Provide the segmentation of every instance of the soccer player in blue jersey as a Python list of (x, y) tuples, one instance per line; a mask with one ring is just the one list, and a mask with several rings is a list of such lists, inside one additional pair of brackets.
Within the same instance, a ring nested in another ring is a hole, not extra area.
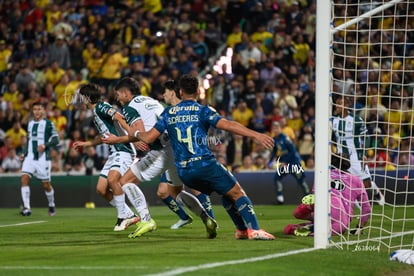
[[(128, 143), (124, 144), (117, 144), (109, 146), (110, 153), (108, 159), (100, 173), (96, 189), (98, 194), (109, 202), (113, 206), (117, 209), (117, 221), (114, 227), (114, 231), (121, 231), (126, 230), (129, 226), (138, 222), (139, 218), (136, 216), (125, 202), (125, 194), (118, 182), (120, 178), (128, 169), (135, 159), (136, 151), (132, 144)], [(79, 92), (85, 102), (94, 115), (94, 122), (99, 134), (92, 141), (79, 141), (74, 143), (75, 149), (82, 147), (96, 146), (102, 143), (101, 138), (109, 133), (118, 135), (118, 133), (125, 134), (127, 125), (122, 115), (113, 108), (109, 103), (102, 101), (102, 96), (100, 87), (92, 83), (81, 85)], [(140, 216), (146, 213), (139, 210), (147, 210), (145, 198), (139, 187), (133, 187), (135, 191), (132, 195), (131, 202), (136, 202), (135, 197), (141, 198), (144, 206), (138, 205), (134, 206), (136, 210), (141, 212)]]
[(215, 158), (208, 145), (208, 130), (210, 126), (229, 131), (240, 135), (247, 136), (262, 144), (267, 148), (273, 148), (273, 139), (266, 135), (249, 129), (234, 121), (230, 121), (222, 117), (213, 108), (197, 103), (198, 89), (198, 79), (190, 75), (183, 75), (180, 80), (180, 90), (182, 101), (174, 106), (167, 107), (161, 115), (153, 128), (146, 132), (130, 132), (130, 141), (139, 140), (150, 143), (156, 140), (167, 130), (174, 150), (175, 165), (177, 166), (179, 176), (187, 186), (209, 195), (214, 191), (222, 196), (222, 203), (236, 226), (236, 239), (266, 240), (273, 240), (274, 236), (260, 229), (258, 221), (251, 201), (234, 176), (222, 165)]
[(49, 120), (44, 118), (45, 114), (45, 108), (41, 103), (37, 102), (32, 105), (33, 119), (29, 121), (27, 128), (28, 137), (24, 152), (20, 159), (24, 159), (22, 166), (21, 185), (21, 195), (23, 203), (23, 208), (20, 213), (23, 216), (31, 216), (30, 195), (30, 180), (33, 175), (41, 181), (46, 197), (47, 197), (49, 209), (48, 213), (51, 217), (55, 215), (55, 211), (54, 190), (51, 184), (51, 167), (50, 150), (59, 143), (58, 136), (56, 129), (52, 122)]
[(297, 182), (301, 187), (305, 195), (310, 194), (310, 189), (306, 182), (305, 178), (305, 174), (304, 170), (302, 166), (302, 161), (300, 156), (295, 146), (289, 138), (288, 136), (283, 133), (280, 124), (274, 121), (272, 129), (274, 134), (274, 147), (269, 158), (268, 167), (271, 167), (272, 162), (276, 161), (276, 172), (274, 176), (274, 183), (276, 187), (277, 201), (278, 204), (284, 204), (283, 188), (282, 179), (286, 176), (290, 174), (294, 176)]
[[(210, 217), (195, 196), (183, 190), (183, 184), (177, 172), (174, 162), (173, 151), (167, 133), (164, 133), (149, 143), (148, 142), (149, 149), (145, 155), (137, 162), (133, 164), (121, 178), (119, 182), (123, 188), (153, 179), (154, 177), (159, 176), (165, 172), (168, 180), (172, 184), (171, 195), (184, 204), (192, 211), (201, 218), (206, 227), (208, 238), (216, 238), (217, 223), (214, 219)], [(127, 77), (122, 79), (115, 87), (116, 98), (123, 106), (123, 112), (131, 132), (139, 131), (143, 132), (152, 128), (165, 108), (157, 101), (152, 98), (140, 95), (140, 87), (137, 81), (132, 78)], [(138, 222), (136, 230), (128, 236), (131, 238), (138, 237), (157, 228), (155, 221), (153, 219), (144, 217)], [(116, 136), (109, 134), (103, 141), (109, 144), (125, 143), (129, 141), (129, 136)], [(128, 194), (128, 189), (123, 190)]]
[[(179, 97), (179, 91), (178, 82), (173, 80), (169, 80), (164, 83), (164, 91), (162, 95), (166, 104), (174, 106), (178, 104), (181, 100)], [(196, 190), (191, 189), (191, 193), (195, 195), (200, 202), (208, 213), (210, 217), (215, 218), (210, 198), (209, 196)], [(171, 185), (164, 184), (162, 179), (157, 192), (161, 194), (165, 189), (167, 187)], [(187, 219), (183, 219), (180, 215), (181, 219), (177, 223), (172, 226), (172, 229), (185, 223)]]

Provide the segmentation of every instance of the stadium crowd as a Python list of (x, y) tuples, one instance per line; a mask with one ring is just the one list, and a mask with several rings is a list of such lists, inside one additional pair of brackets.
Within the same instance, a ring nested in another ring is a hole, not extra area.
[[(39, 101), (46, 104), (47, 116), (55, 124), (61, 142), (51, 153), (53, 172), (64, 172), (72, 174), (90, 174), (100, 170), (108, 154), (107, 145), (101, 145), (78, 151), (72, 146), (75, 142), (93, 138), (97, 134), (92, 122), (93, 114), (76, 96), (77, 86), (90, 81), (103, 86), (102, 96), (116, 107), (112, 88), (121, 77), (130, 76), (139, 81), (143, 93), (163, 102), (163, 83), (184, 74), (196, 74), (203, 78), (202, 72), (211, 75), (201, 101), (214, 107), (223, 115), (259, 132), (272, 133), (272, 126), (276, 121), (295, 145), (306, 169), (313, 169), (315, 102), (315, 42), (316, 0), (270, 0), (218, 1), (214, 0), (140, 1), (81, 0), (77, 1), (22, 0), (18, 1), (0, 1), (0, 154), (1, 172), (17, 172), (20, 168), (19, 156), (25, 144), (26, 129), (31, 104)], [(211, 145), (219, 160), (235, 171), (271, 169), (268, 165), (270, 152), (245, 138), (216, 131), (210, 135), (215, 138)], [(213, 70), (211, 58), (222, 54), (223, 45), (232, 48), (231, 71), (227, 63), (217, 70)], [(400, 143), (390, 134), (386, 145), (398, 147)], [(385, 105), (382, 109), (384, 115), (392, 109)], [(340, 83), (346, 77), (337, 77)], [(382, 131), (376, 127), (369, 131)]]

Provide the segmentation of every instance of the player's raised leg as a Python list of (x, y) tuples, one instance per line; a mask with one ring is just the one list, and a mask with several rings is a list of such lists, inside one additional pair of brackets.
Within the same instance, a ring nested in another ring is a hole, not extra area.
[(119, 182), (121, 186), (123, 191), (127, 196), (129, 200), (134, 207), (138, 213), (140, 217), (140, 221), (136, 224), (137, 226), (134, 232), (129, 234), (128, 238), (135, 238), (141, 236), (146, 233), (156, 230), (157, 228), (156, 222), (151, 217), (145, 196), (141, 190), (136, 183), (140, 183), (142, 181), (136, 177), (136, 173), (140, 174), (138, 169), (138, 172), (133, 172), (134, 165), (133, 164), (129, 170), (122, 176)]

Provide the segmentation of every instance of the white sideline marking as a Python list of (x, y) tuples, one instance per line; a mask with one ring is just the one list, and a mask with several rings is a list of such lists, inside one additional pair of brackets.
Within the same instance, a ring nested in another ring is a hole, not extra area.
[(195, 266), (178, 268), (174, 270), (168, 271), (163, 273), (151, 274), (146, 275), (148, 276), (170, 276), (177, 275), (188, 272), (198, 271), (204, 269), (208, 269), (222, 266), (238, 264), (261, 261), (271, 259), (292, 255), (309, 252), (314, 251), (320, 249), (314, 248), (304, 248), (306, 249), (295, 250), (282, 253), (279, 253), (250, 258), (244, 259), (227, 261), (221, 262), (209, 263)]
[[(162, 273), (146, 275), (149, 276), (165, 276), (183, 274), (181, 273), (196, 271), (222, 266), (244, 263), (260, 261), (293, 255), (303, 253), (314, 251), (319, 249), (311, 248), (303, 249), (274, 254), (244, 259), (221, 262), (212, 263), (199, 265), (190, 267), (184, 267), (180, 268), (170, 271)], [(96, 270), (119, 269), (123, 270), (138, 269), (142, 269), (149, 268), (146, 266), (135, 266), (133, 267), (129, 266), (0, 266), (0, 270), (41, 270)]]
[(31, 221), (33, 222), (28, 222), (20, 223), (5, 225), (0, 225), (0, 229), (2, 227), (8, 227), (19, 226), (33, 224), (43, 223), (47, 221)]
[(149, 268), (146, 266), (0, 266), (0, 270), (104, 270), (111, 269), (115, 270), (130, 269), (144, 269)]

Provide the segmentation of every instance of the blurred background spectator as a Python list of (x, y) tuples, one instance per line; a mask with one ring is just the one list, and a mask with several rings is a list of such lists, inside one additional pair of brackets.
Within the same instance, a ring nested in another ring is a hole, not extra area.
[[(92, 115), (75, 95), (79, 84), (91, 81), (101, 84), (103, 98), (121, 110), (114, 98), (112, 87), (123, 76), (135, 77), (142, 86), (142, 94), (162, 100), (162, 84), (169, 79), (177, 80), (181, 74), (194, 73), (199, 75), (203, 85), (199, 101), (213, 106), (225, 117), (233, 119), (258, 131), (272, 134), (272, 124), (278, 121), (297, 148), (308, 170), (313, 167), (315, 103), (315, 33), (316, 1), (265, 0), (253, 1), (232, 0), (228, 1), (108, 1), (3, 1), (0, 5), (0, 23), (7, 28), (0, 32), (0, 135), (0, 161), (4, 160), (12, 149), (21, 150), (21, 144), (30, 115), (24, 110), (36, 100), (47, 104), (48, 118), (53, 121), (58, 129), (61, 142), (53, 153), (54, 172), (89, 173), (100, 166), (108, 155), (107, 145), (100, 145), (85, 152), (74, 152), (71, 146), (74, 140), (93, 138)], [(379, 128), (385, 138), (381, 146), (393, 149), (403, 149), (407, 154), (398, 158), (385, 155), (386, 162), (411, 166), (411, 152), (404, 138), (411, 134), (411, 127), (399, 128), (398, 122), (410, 123), (414, 120), (408, 111), (413, 101), (397, 102), (391, 98), (370, 96), (366, 102), (357, 101), (371, 134)], [(260, 170), (268, 161), (269, 153), (248, 139), (231, 135), (222, 135), (218, 144), (212, 145), (212, 150), (222, 157), (227, 166), (243, 170), (250, 162)], [(413, 74), (402, 74), (402, 69), (384, 79), (384, 87), (372, 85), (378, 78), (378, 70), (361, 70), (356, 81), (362, 84), (354, 93), (362, 93), (368, 84), (369, 96), (391, 89), (395, 93), (402, 90), (402, 97), (408, 97), (412, 91), (395, 88), (391, 81), (404, 79), (408, 83), (413, 83)], [(347, 89), (357, 87), (348, 80), (350, 70), (335, 70), (336, 89)], [(392, 130), (382, 125), (382, 119), (389, 119), (397, 124)], [(343, 61), (335, 61), (339, 68), (344, 68)], [(371, 156), (371, 162), (375, 162), (375, 156)], [(367, 39), (363, 33), (361, 40)]]

